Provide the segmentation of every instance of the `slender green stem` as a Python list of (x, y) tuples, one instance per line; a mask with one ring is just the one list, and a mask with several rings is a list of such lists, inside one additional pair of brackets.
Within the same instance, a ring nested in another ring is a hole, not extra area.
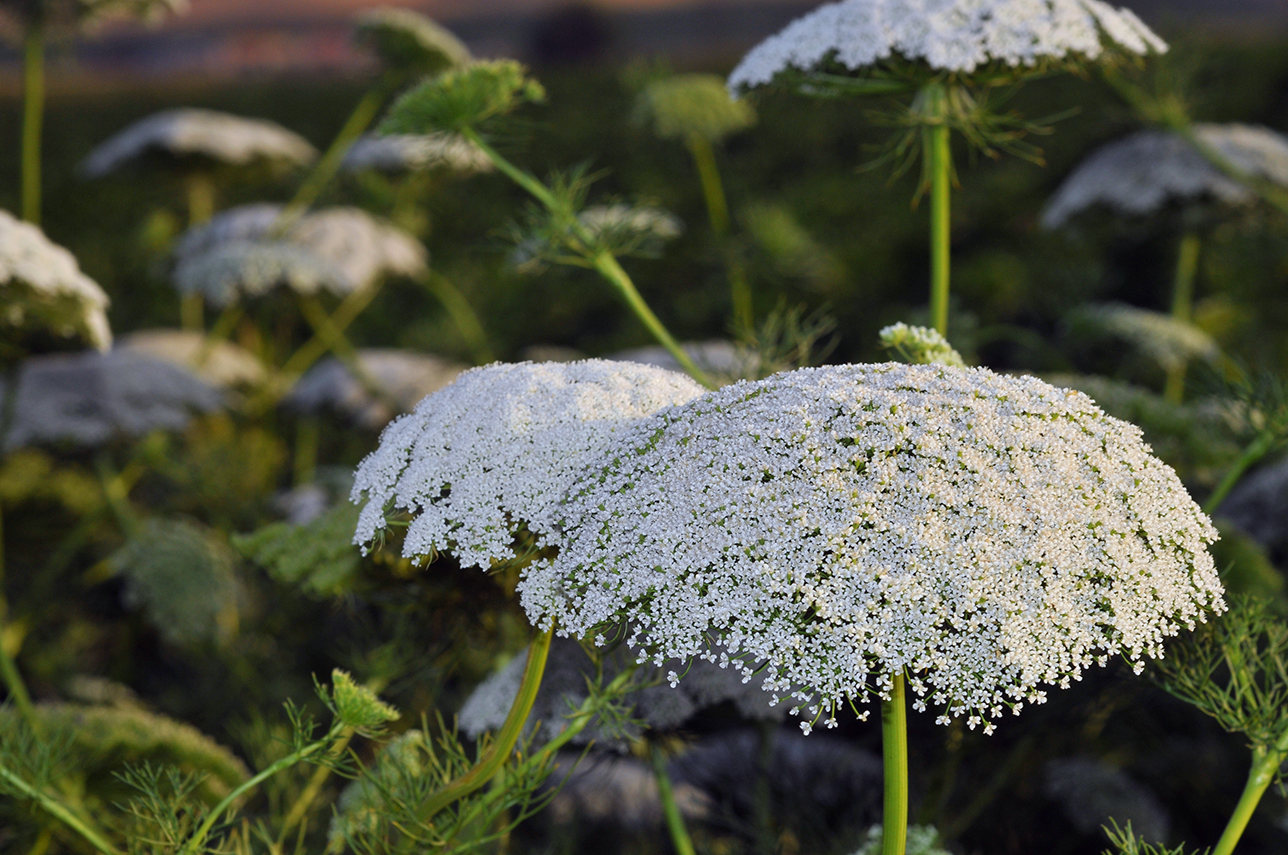
[[(243, 314), (243, 309), (239, 303), (231, 303), (221, 311), (215, 322), (205, 336), (201, 346), (193, 360), (193, 367), (198, 369), (204, 365), (211, 355), (218, 344), (228, 338)], [(189, 296), (196, 296), (199, 301), (201, 295), (185, 295), (182, 299), (187, 300)]]
[(180, 855), (190, 855), (201, 851), (206, 839), (225, 812), (244, 794), (272, 776), (301, 762), (316, 754), (339, 739), (346, 727), (337, 720), (332, 725), (326, 737), (286, 756), (275, 762), (237, 787), (212, 809), (203, 822), (180, 850)]
[(450, 281), (435, 271), (431, 270), (418, 279), (444, 307), (469, 347), (477, 364), (485, 364), (495, 361), (495, 357), (479, 318), (460, 290)]
[(0, 777), (11, 787), (26, 797), (36, 802), (48, 813), (69, 827), (100, 852), (106, 855), (120, 855), (119, 851), (110, 844), (102, 835), (60, 802), (41, 790), (29, 784), (0, 763)]
[(677, 855), (695, 855), (694, 847), (678, 805), (675, 799), (672, 782), (667, 769), (667, 759), (652, 740), (647, 743), (649, 755), (654, 771), (658, 787), (660, 800), (668, 830)]
[(926, 156), (930, 158), (931, 181), (930, 204), (931, 280), (930, 311), (932, 326), (943, 335), (947, 337), (950, 275), (950, 192), (951, 170), (950, 129), (946, 123), (940, 123), (929, 128), (930, 146)]
[(45, 33), (43, 20), (35, 19), (28, 24), (24, 39), (23, 114), (21, 153), (21, 210), (23, 220), (39, 225), (41, 217), (41, 160), (42, 132), (45, 96), (44, 59)]
[[(1176, 320), (1188, 323), (1192, 318), (1194, 286), (1201, 243), (1201, 239), (1196, 232), (1187, 231), (1180, 241), (1173, 283), (1171, 314)], [(1168, 370), (1164, 394), (1165, 399), (1174, 403), (1180, 403), (1183, 397), (1186, 364), (1183, 363)]]
[(615, 287), (645, 326), (690, 376), (708, 388), (715, 388), (713, 381), (700, 369), (672, 336), (639, 294), (630, 278), (609, 252), (601, 251), (591, 259), (593, 268), (604, 278)]
[(300, 417), (297, 427), (293, 466), (293, 484), (298, 487), (312, 483), (316, 475), (320, 438), (320, 423), (317, 417), (304, 413)]
[(1204, 502), (1202, 507), (1204, 512), (1211, 515), (1217, 511), (1220, 505), (1245, 472), (1274, 448), (1277, 439), (1274, 432), (1268, 430), (1262, 432), (1246, 447), (1241, 455), (1229, 468), (1218, 485)]
[[(317, 311), (323, 313), (319, 316), (315, 311), (312, 316), (319, 320), (312, 337), (285, 361), (275, 381), (267, 392), (268, 398), (266, 405), (271, 405), (294, 384), (295, 380), (326, 353), (336, 347), (334, 335), (343, 333), (374, 298), (379, 291), (379, 287), (371, 287), (350, 293), (329, 318), (318, 306)], [(321, 317), (327, 317), (326, 323), (321, 323)], [(344, 343), (340, 342), (339, 348), (344, 349)], [(353, 352), (350, 346), (349, 353)]]
[(371, 125), (382, 106), (396, 86), (396, 77), (387, 74), (378, 84), (366, 93), (356, 106), (328, 148), (299, 187), (293, 198), (283, 209), (271, 231), (277, 234), (285, 232), (317, 198), (325, 187), (334, 177), (351, 145)]
[(756, 768), (756, 779), (752, 793), (757, 849), (759, 855), (774, 855), (778, 850), (778, 837), (775, 833), (771, 775), (773, 771), (773, 762), (778, 732), (778, 722), (761, 720), (757, 725), (758, 745)]
[[(608, 251), (599, 251), (588, 259), (589, 265), (618, 290), (629, 306), (657, 340), (695, 380), (709, 388), (714, 388), (714, 384), (696, 365), (675, 340), (639, 294), (630, 278)], [(552, 192), (533, 176), (508, 161), (483, 140), (474, 129), (465, 126), (460, 133), (481, 149), (501, 172), (530, 193), (550, 211), (557, 212), (560, 206)]]
[(215, 202), (215, 185), (210, 174), (203, 170), (198, 170), (189, 173), (185, 178), (185, 184), (188, 212), (188, 224), (190, 228), (208, 222), (214, 214)]
[(694, 161), (699, 177), (713, 233), (721, 239), (728, 234), (730, 225), (727, 202), (711, 143), (705, 138), (696, 134), (689, 134), (684, 141)]
[(882, 855), (905, 855), (908, 812), (908, 785), (907, 740), (905, 697), (905, 676), (901, 673), (893, 677), (889, 700), (882, 700), (883, 771), (884, 785)]
[(0, 674), (11, 699), (34, 734), (41, 734), (42, 726), (35, 710), (28, 691), (11, 652), (9, 640), (3, 613), (0, 613)]
[(1264, 793), (1275, 778), (1280, 767), (1288, 755), (1288, 731), (1284, 732), (1274, 746), (1254, 748), (1252, 764), (1244, 790), (1218, 842), (1210, 855), (1231, 855)]
[(519, 691), (502, 726), (489, 746), (471, 769), (445, 786), (427, 800), (422, 810), (422, 817), (431, 817), (453, 803), (480, 788), (499, 772), (509, 758), (530, 714), (540, 686), (553, 635), (553, 629), (547, 629), (537, 634), (530, 646), (525, 669)]
[(129, 503), (130, 482), (114, 470), (106, 451), (98, 453), (95, 459), (95, 468), (106, 503), (121, 529), (126, 538), (133, 536), (138, 530), (139, 524), (137, 516)]

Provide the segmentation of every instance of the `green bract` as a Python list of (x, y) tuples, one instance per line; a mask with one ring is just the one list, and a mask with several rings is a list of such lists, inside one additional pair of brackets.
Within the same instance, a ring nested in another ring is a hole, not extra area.
[(639, 95), (635, 106), (636, 120), (650, 123), (656, 135), (665, 138), (683, 138), (693, 135), (714, 143), (755, 123), (757, 114), (748, 102), (731, 98), (723, 80), (712, 74), (685, 74), (662, 79), (649, 84)]
[(528, 77), (524, 66), (512, 59), (480, 62), (454, 69), (424, 81), (400, 97), (393, 105), (379, 129), (381, 133), (425, 133), (433, 131), (459, 131), (468, 127), (475, 127), (489, 119), (506, 114), (526, 102), (542, 102), (545, 97), (544, 88), (536, 81)]
[(361, 732), (368, 732), (377, 730), (382, 726), (399, 718), (400, 714), (396, 708), (381, 701), (373, 691), (354, 682), (350, 674), (340, 669), (334, 669), (332, 675), (332, 689), (330, 699), (333, 712), (345, 725)]

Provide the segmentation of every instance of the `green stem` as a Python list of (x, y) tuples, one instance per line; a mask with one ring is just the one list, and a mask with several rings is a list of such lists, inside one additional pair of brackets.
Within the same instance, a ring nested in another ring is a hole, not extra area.
[(1288, 756), (1288, 731), (1287, 730), (1271, 748), (1259, 747), (1253, 750), (1253, 761), (1245, 787), (1221, 837), (1211, 855), (1231, 855), (1264, 793), (1275, 778), (1281, 765)]
[[(314, 333), (311, 338), (286, 360), (279, 372), (276, 380), (267, 391), (268, 400), (266, 406), (276, 402), (277, 398), (286, 393), (298, 378), (326, 353), (338, 347), (343, 351), (345, 342), (335, 343), (334, 335), (343, 333), (370, 303), (379, 291), (379, 287), (371, 287), (350, 293), (328, 318), (319, 306), (316, 313), (309, 309), (319, 324), (314, 326)], [(347, 352), (353, 353), (351, 346)], [(325, 324), (320, 318), (326, 318)]]
[(427, 800), (422, 809), (422, 817), (432, 817), (454, 802), (467, 796), (485, 784), (499, 772), (509, 758), (530, 714), (540, 686), (553, 635), (553, 629), (546, 629), (538, 634), (530, 645), (525, 669), (520, 688), (505, 720), (489, 746), (471, 769), (445, 786)]
[(139, 525), (137, 516), (129, 503), (129, 482), (113, 469), (106, 451), (98, 453), (95, 459), (95, 469), (100, 481), (100, 485), (107, 505), (127, 539), (137, 533)]
[(778, 730), (778, 722), (761, 720), (757, 725), (758, 741), (758, 749), (756, 767), (756, 778), (752, 795), (755, 817), (755, 827), (758, 855), (774, 855), (778, 850), (778, 837), (775, 833), (771, 776), (773, 771), (773, 762)]
[(931, 182), (930, 207), (931, 279), (930, 311), (932, 326), (943, 335), (947, 337), (950, 260), (950, 191), (951, 171), (950, 130), (945, 121), (929, 128), (930, 146), (927, 155), (930, 159)]
[(271, 231), (279, 236), (290, 227), (317, 198), (325, 187), (334, 177), (351, 145), (371, 125), (382, 106), (396, 86), (396, 78), (388, 74), (360, 100), (328, 148), (299, 187), (293, 198), (283, 209)]
[(1205, 501), (1202, 507), (1203, 511), (1209, 515), (1214, 514), (1222, 502), (1248, 469), (1272, 450), (1276, 443), (1275, 432), (1267, 430), (1259, 434), (1245, 449), (1241, 455), (1227, 471), (1218, 485)]
[(715, 389), (715, 384), (693, 361), (668, 331), (639, 294), (630, 278), (608, 251), (600, 251), (591, 259), (592, 267), (605, 279), (613, 285), (649, 331), (677, 361), (686, 373), (708, 389)]
[(36, 802), (48, 813), (76, 832), (96, 849), (105, 855), (121, 855), (118, 851), (98, 832), (64, 805), (43, 791), (32, 786), (0, 763), (0, 778), (24, 796)]
[(213, 217), (215, 205), (215, 186), (209, 174), (203, 171), (193, 171), (186, 176), (185, 183), (188, 211), (188, 224), (189, 228), (206, 223)]
[(882, 701), (883, 775), (884, 785), (882, 855), (905, 855), (908, 811), (907, 737), (905, 699), (905, 676), (901, 673), (893, 677), (890, 692), (890, 699)]
[(298, 487), (312, 483), (316, 476), (320, 438), (320, 423), (318, 417), (305, 414), (300, 416), (297, 428), (293, 465), (293, 484)]
[(697, 134), (689, 134), (684, 141), (694, 161), (699, 177), (712, 229), (717, 238), (723, 238), (728, 234), (730, 225), (727, 203), (714, 155), (713, 147), (707, 139)]
[(9, 647), (8, 634), (5, 630), (4, 614), (0, 612), (0, 675), (9, 694), (20, 714), (34, 734), (41, 734), (42, 727), (28, 692)]
[(237, 787), (212, 809), (203, 822), (180, 850), (180, 855), (190, 855), (202, 851), (202, 847), (215, 825), (226, 811), (244, 794), (274, 775), (307, 759), (340, 738), (346, 728), (337, 720), (332, 726), (326, 737), (278, 760)]
[(675, 799), (672, 783), (667, 768), (667, 759), (652, 740), (647, 742), (649, 755), (655, 774), (661, 804), (670, 836), (677, 855), (695, 855), (694, 847), (678, 805)]
[[(716, 387), (682, 349), (641, 297), (629, 277), (609, 252), (600, 250), (588, 259), (589, 265), (618, 290), (629, 306), (650, 332), (690, 375), (701, 384), (710, 388)], [(551, 212), (557, 212), (560, 206), (552, 192), (533, 176), (508, 161), (483, 140), (474, 129), (465, 126), (460, 132), (487, 156), (501, 172), (527, 191)]]
[(462, 293), (451, 281), (431, 269), (423, 276), (418, 279), (444, 307), (469, 347), (477, 364), (485, 364), (495, 361), (495, 356), (492, 351), (479, 318)]
[[(1179, 245), (1177, 263), (1174, 277), (1171, 310), (1171, 314), (1174, 319), (1187, 323), (1192, 320), (1194, 286), (1201, 243), (1201, 239), (1198, 234), (1188, 230), (1183, 236)], [(1186, 367), (1183, 363), (1168, 370), (1164, 394), (1165, 399), (1174, 403), (1180, 403), (1183, 397)]]
[(41, 217), (41, 159), (42, 131), (45, 95), (44, 60), (44, 23), (38, 19), (28, 25), (24, 40), (23, 117), (21, 151), (21, 210), (23, 220), (39, 225)]

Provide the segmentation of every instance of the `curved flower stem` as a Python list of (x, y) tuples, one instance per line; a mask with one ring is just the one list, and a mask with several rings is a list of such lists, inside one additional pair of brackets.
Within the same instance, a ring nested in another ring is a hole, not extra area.
[[(730, 230), (730, 221), (727, 202), (711, 142), (699, 134), (688, 134), (684, 141), (691, 155), (698, 173), (712, 231), (718, 241), (723, 244)], [(745, 272), (731, 252), (725, 246), (726, 264), (735, 326), (751, 330), (754, 323), (754, 311), (751, 293)]]
[(882, 855), (904, 855), (906, 846), (908, 806), (907, 738), (905, 699), (905, 676), (901, 673), (893, 678), (890, 691), (890, 699), (882, 701), (883, 775), (884, 783)]
[(21, 211), (23, 220), (39, 225), (41, 217), (41, 153), (43, 117), (45, 96), (44, 59), (45, 31), (43, 21), (38, 19), (29, 22), (24, 39), (23, 94), (23, 114), (21, 156)]
[(0, 763), (0, 776), (10, 787), (39, 804), (41, 808), (81, 836), (86, 841), (104, 855), (120, 855), (119, 851), (115, 848), (97, 831), (63, 804), (40, 789), (32, 786)]
[(1259, 746), (1253, 750), (1253, 761), (1244, 790), (1218, 842), (1210, 855), (1231, 855), (1265, 791), (1274, 780), (1280, 767), (1288, 756), (1288, 730), (1286, 730), (1274, 745), (1269, 747)]
[(950, 191), (951, 171), (950, 130), (945, 120), (929, 129), (930, 145), (926, 155), (930, 161), (931, 182), (930, 205), (931, 280), (930, 311), (932, 326), (942, 335), (947, 336), (948, 324), (950, 269)]
[(449, 783), (428, 799), (422, 809), (421, 815), (430, 818), (454, 802), (468, 795), (483, 786), (499, 772), (509, 758), (531, 712), (541, 682), (553, 635), (553, 628), (538, 633), (531, 644), (520, 688), (506, 718), (491, 744), (470, 770)]
[(1273, 431), (1267, 430), (1262, 432), (1248, 445), (1240, 456), (1227, 471), (1218, 485), (1203, 503), (1202, 510), (1209, 515), (1213, 515), (1245, 472), (1249, 468), (1272, 450), (1276, 444), (1276, 437)]
[[(1174, 319), (1187, 323), (1191, 321), (1193, 303), (1194, 285), (1201, 246), (1201, 239), (1196, 232), (1187, 231), (1180, 240), (1176, 269), (1174, 274), (1171, 314)], [(1173, 403), (1180, 403), (1183, 395), (1186, 366), (1182, 365), (1168, 370), (1164, 395), (1165, 399)]]
[[(715, 388), (712, 382), (683, 350), (639, 294), (630, 278), (609, 252), (601, 250), (587, 258), (588, 265), (615, 287), (631, 309), (654, 337), (672, 356), (690, 376), (708, 388)], [(459, 131), (489, 158), (500, 171), (528, 192), (551, 212), (557, 212), (561, 207), (553, 193), (535, 177), (516, 166), (497, 152), (472, 128), (466, 126)]]
[(334, 177), (351, 145), (371, 124), (381, 107), (397, 86), (398, 77), (387, 74), (360, 100), (328, 148), (299, 187), (291, 200), (280, 213), (271, 231), (279, 235), (287, 230), (317, 198), (325, 187)]
[(658, 786), (659, 796), (669, 833), (677, 855), (695, 855), (694, 847), (678, 805), (675, 799), (672, 783), (667, 767), (667, 759), (651, 739), (646, 744)]
[(444, 307), (469, 347), (476, 363), (481, 365), (495, 361), (495, 356), (488, 342), (486, 333), (477, 314), (461, 292), (450, 280), (433, 270), (429, 270), (417, 279)]

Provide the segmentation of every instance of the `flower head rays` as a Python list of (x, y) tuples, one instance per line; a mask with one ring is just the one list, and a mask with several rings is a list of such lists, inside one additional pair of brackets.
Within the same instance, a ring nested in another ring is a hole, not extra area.
[(893, 675), (907, 672), (918, 710), (932, 703), (989, 729), (1002, 710), (1044, 700), (1041, 684), (1067, 685), (1087, 667), (1120, 653), (1133, 660), (1160, 653), (1163, 638), (1223, 607), (1222, 590), (1205, 547), (1216, 533), (1169, 468), (1151, 456), (1136, 427), (1105, 416), (1086, 396), (1032, 379), (1003, 377), (982, 369), (885, 364), (804, 369), (715, 391), (636, 428), (634, 453), (620, 451), (600, 475), (584, 480), (562, 515), (568, 528), (553, 564), (533, 569), (520, 588), (531, 621), (553, 621), (567, 633), (585, 634), (604, 621), (627, 614), (630, 642), (656, 661), (697, 656), (735, 663), (765, 660), (764, 688), (790, 698), (807, 719), (833, 718), (837, 706), (887, 692)]

